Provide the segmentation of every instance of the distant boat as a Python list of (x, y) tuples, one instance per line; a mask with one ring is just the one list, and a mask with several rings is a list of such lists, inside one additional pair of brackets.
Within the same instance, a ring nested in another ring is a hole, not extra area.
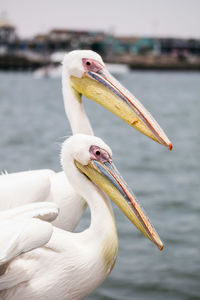
[(36, 79), (45, 78), (59, 78), (61, 77), (62, 67), (61, 65), (57, 66), (51, 65), (47, 65), (49, 66), (45, 66), (41, 68), (40, 68), (33, 72), (34, 76)]
[(130, 70), (128, 66), (129, 65), (123, 64), (119, 64), (107, 63), (106, 65), (108, 70), (109, 70), (110, 73), (117, 75), (122, 75), (128, 73)]
[(62, 68), (61, 63), (66, 52), (54, 52), (50, 57), (51, 64), (48, 65), (40, 68), (33, 72), (34, 76), (34, 77), (38, 79), (43, 78), (60, 78), (61, 76)]

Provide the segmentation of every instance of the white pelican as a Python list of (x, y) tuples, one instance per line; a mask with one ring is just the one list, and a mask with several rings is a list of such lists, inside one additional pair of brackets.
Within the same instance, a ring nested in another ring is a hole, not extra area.
[[(83, 299), (102, 283), (112, 270), (117, 256), (118, 248), (118, 240), (115, 220), (111, 204), (106, 194), (112, 199), (130, 220), (139, 230), (162, 250), (163, 245), (158, 235), (148, 219), (137, 202), (134, 196), (122, 178), (112, 162), (112, 154), (110, 148), (100, 139), (96, 137), (81, 134), (77, 134), (65, 141), (62, 151), (61, 158), (64, 171), (70, 183), (73, 187), (87, 202), (90, 208), (91, 214), (91, 224), (87, 229), (79, 233), (73, 233), (54, 227), (53, 233), (49, 242), (44, 246), (21, 255), (10, 261), (4, 269), (4, 273), (0, 277), (0, 300), (7, 300), (17, 299), (24, 300), (30, 299), (37, 300), (45, 299), (74, 300)], [(32, 233), (30, 230), (30, 237)]]
[[(113, 77), (108, 72), (101, 57), (97, 53), (87, 50), (77, 50), (66, 54), (63, 61), (62, 86), (64, 100), (65, 110), (71, 126), (73, 134), (78, 133), (82, 133), (94, 135), (89, 121), (85, 113), (82, 103), (82, 94), (97, 102), (115, 114), (130, 125), (157, 142), (166, 146), (170, 149), (173, 146), (163, 131), (154, 119), (138, 100)], [(72, 188), (69, 183), (66, 183), (66, 179), (63, 172), (56, 173), (50, 170), (40, 170), (11, 174), (0, 177), (0, 195), (1, 199), (6, 199), (6, 202), (0, 202), (0, 210), (7, 209), (32, 202), (43, 201), (51, 201), (57, 203), (60, 209), (60, 213), (54, 224), (62, 229), (73, 230), (78, 222), (86, 206), (85, 202)]]

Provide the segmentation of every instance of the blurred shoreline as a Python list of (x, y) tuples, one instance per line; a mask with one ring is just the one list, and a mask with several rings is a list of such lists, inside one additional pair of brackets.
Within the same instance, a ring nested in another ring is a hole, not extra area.
[[(131, 70), (154, 70), (163, 71), (167, 70), (172, 71), (200, 71), (200, 58), (197, 58), (189, 60), (176, 57), (173, 57), (166, 55), (155, 56), (151, 55), (139, 55), (135, 56), (131, 55), (127, 55), (123, 56), (117, 56), (109, 59), (104, 58), (104, 61), (109, 64), (118, 65), (118, 64), (125, 65)], [(32, 71), (41, 68), (49, 66), (58, 66), (62, 62), (53, 62), (49, 56), (37, 55), (33, 53), (12, 53), (0, 54), (0, 71)]]
[(18, 36), (16, 28), (9, 21), (0, 16), (0, 70), (11, 71), (24, 71), (35, 70), (49, 66), (58, 67), (62, 60), (64, 53), (77, 49), (90, 49), (95, 51), (100, 54), (106, 63), (115, 64), (121, 64), (132, 70), (151, 70), (200, 71), (200, 39), (163, 38), (154, 37), (116, 36), (111, 33), (106, 33), (102, 31), (89, 31), (65, 29), (54, 29), (44, 34), (39, 33), (32, 38), (24, 39)]

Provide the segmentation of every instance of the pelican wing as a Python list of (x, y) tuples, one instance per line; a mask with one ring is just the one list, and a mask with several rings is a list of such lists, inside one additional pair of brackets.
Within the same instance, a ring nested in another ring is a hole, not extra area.
[(9, 265), (10, 261), (16, 257), (21, 254), (42, 246), (48, 242), (51, 237), (53, 230), (53, 226), (47, 222), (36, 219), (28, 219), (24, 220), (14, 220), (16, 221), (9, 220), (0, 222), (0, 276), (0, 291), (11, 288), (24, 281), (28, 281), (30, 275), (24, 272), (23, 265), (20, 267), (16, 265), (12, 266), (12, 271), (8, 269), (8, 272), (6, 272)]
[(0, 178), (0, 210), (6, 210), (15, 207), (27, 204), (27, 203), (44, 201), (48, 201), (51, 186), (50, 177), (55, 173), (51, 170), (37, 170), (35, 171), (30, 171), (1, 175)]
[[(3, 175), (0, 176), (0, 211), (9, 210), (21, 206), (32, 203), (45, 202), (50, 201), (58, 204), (60, 211), (58, 218), (55, 221), (54, 225), (65, 230), (73, 231), (80, 219), (82, 214), (86, 207), (85, 202), (80, 195), (77, 194), (69, 183), (64, 172), (60, 172), (56, 173), (51, 170), (37, 170), (31, 171), (21, 172)], [(17, 213), (15, 210), (14, 213)], [(30, 215), (31, 217), (31, 210)]]
[(41, 246), (47, 243), (51, 237), (53, 228), (51, 224), (37, 219), (28, 219), (24, 220), (11, 220), (1, 221), (0, 224), (0, 265), (4, 264), (22, 253), (32, 250)]
[[(1, 276), (6, 270), (5, 265), (10, 261), (17, 256), (21, 254), (42, 246), (48, 242), (51, 237), (53, 230), (53, 226), (49, 223), (43, 220), (53, 221), (58, 214), (58, 209), (56, 205), (57, 204), (45, 202), (47, 203), (38, 203), (30, 204), (14, 209), (5, 211), (0, 214), (0, 264), (2, 266), (0, 269)], [(0, 289), (2, 288), (1, 279), (0, 281)]]
[(32, 203), (7, 210), (3, 211), (0, 212), (0, 221), (4, 221), (6, 220), (34, 218), (40, 219), (44, 221), (51, 222), (55, 220), (58, 215), (58, 208), (56, 204), (55, 203), (47, 202), (40, 202), (36, 203)]

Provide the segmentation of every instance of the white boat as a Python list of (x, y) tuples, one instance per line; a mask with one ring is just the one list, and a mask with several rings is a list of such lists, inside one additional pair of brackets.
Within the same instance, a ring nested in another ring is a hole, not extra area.
[(117, 64), (111, 63), (107, 63), (106, 65), (108, 70), (109, 70), (110, 73), (117, 75), (123, 75), (129, 72), (130, 71), (128, 65), (124, 64)]

